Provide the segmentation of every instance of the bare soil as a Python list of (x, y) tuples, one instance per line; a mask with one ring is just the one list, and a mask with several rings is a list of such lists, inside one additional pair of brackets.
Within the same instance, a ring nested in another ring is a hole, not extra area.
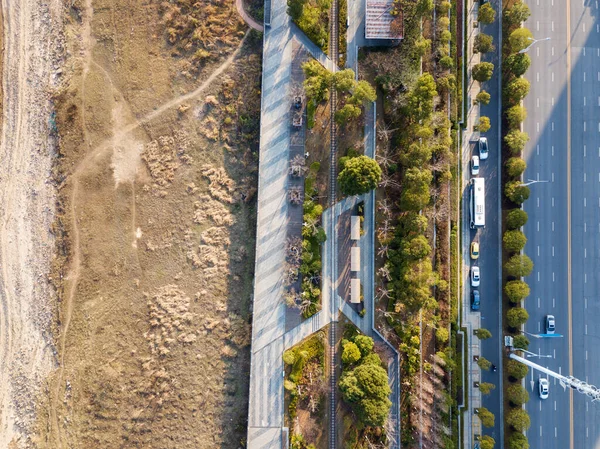
[[(65, 27), (68, 78), (56, 96), (56, 123), (60, 137), (59, 158), (55, 171), (58, 182), (58, 215), (53, 226), (56, 237), (53, 275), (60, 305), (55, 342), (58, 351), (57, 366), (41, 399), (36, 428), (30, 444), (42, 448), (193, 448), (238, 447), (245, 438), (248, 392), (251, 286), (253, 276), (258, 129), (260, 110), (260, 37), (244, 34), (239, 17), (231, 13), (220, 25), (228, 36), (227, 42), (216, 42), (214, 57), (191, 61), (188, 54), (167, 43), (166, 20), (158, 2), (139, 0), (74, 0)], [(219, 7), (236, 9), (232, 0), (226, 0)], [(211, 49), (210, 35), (200, 48)]]

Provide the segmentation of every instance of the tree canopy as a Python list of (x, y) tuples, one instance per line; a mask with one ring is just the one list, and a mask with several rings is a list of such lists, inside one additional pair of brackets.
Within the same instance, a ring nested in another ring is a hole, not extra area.
[(529, 140), (528, 134), (517, 129), (511, 129), (506, 135), (504, 139), (507, 146), (512, 154), (516, 155), (520, 154), (523, 150), (527, 141)]
[(527, 283), (523, 281), (519, 280), (513, 280), (506, 283), (505, 288), (505, 292), (512, 303), (520, 303), (524, 299), (530, 294), (530, 289)]
[(484, 24), (490, 24), (494, 22), (496, 13), (489, 2), (480, 6), (478, 13), (478, 21)]
[(349, 159), (346, 163), (343, 169), (338, 176), (338, 181), (341, 191), (347, 195), (359, 195), (367, 192), (377, 187), (378, 183), (380, 182), (382, 173), (378, 163), (374, 160), (366, 156), (363, 155)]
[(510, 309), (509, 309), (506, 315), (508, 326), (515, 328), (519, 328), (522, 324), (526, 323), (529, 317), (527, 310), (521, 307), (515, 307)]
[(505, 268), (509, 276), (520, 277), (524, 277), (530, 275), (533, 269), (533, 263), (527, 255), (523, 254), (518, 254), (511, 257), (505, 264)]
[(509, 229), (517, 229), (525, 225), (528, 220), (528, 216), (526, 212), (520, 208), (516, 208), (509, 211), (506, 218), (506, 224)]
[(516, 53), (528, 47), (534, 41), (533, 36), (530, 30), (524, 27), (520, 27), (515, 30), (510, 34), (509, 39), (509, 44), (512, 52)]
[(474, 65), (472, 69), (472, 75), (475, 80), (480, 82), (484, 82), (489, 80), (492, 76), (494, 68), (494, 64), (487, 62), (481, 62)]
[(503, 240), (504, 246), (507, 251), (514, 253), (520, 252), (525, 246), (527, 239), (523, 232), (519, 230), (509, 230), (504, 233)]

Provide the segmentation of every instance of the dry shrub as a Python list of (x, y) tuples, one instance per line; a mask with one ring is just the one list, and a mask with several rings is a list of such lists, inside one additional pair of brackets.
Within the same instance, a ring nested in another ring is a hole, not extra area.
[(201, 170), (203, 176), (209, 179), (209, 191), (212, 197), (220, 201), (227, 203), (233, 203), (239, 200), (240, 196), (236, 191), (236, 183), (228, 176), (223, 168), (215, 168), (210, 165), (204, 165)]
[(179, 168), (182, 162), (187, 163), (191, 163), (191, 158), (185, 154), (188, 147), (189, 141), (186, 134), (182, 132), (178, 132), (171, 136), (162, 136), (145, 145), (142, 154), (142, 158), (146, 163), (151, 175), (157, 186), (166, 187), (171, 184), (174, 178), (175, 171)]
[(194, 222), (198, 224), (204, 223), (209, 219), (213, 221), (216, 225), (223, 226), (231, 226), (234, 222), (234, 218), (228, 208), (220, 202), (214, 200), (208, 195), (200, 195), (197, 202), (194, 203), (195, 212), (194, 213)]

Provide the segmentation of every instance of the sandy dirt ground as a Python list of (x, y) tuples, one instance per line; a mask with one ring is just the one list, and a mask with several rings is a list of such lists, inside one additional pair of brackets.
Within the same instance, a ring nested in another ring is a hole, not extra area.
[[(255, 203), (260, 95), (260, 36), (248, 32), (231, 1), (206, 6), (219, 18), (218, 30), (226, 39), (208, 35), (200, 20), (188, 16), (184, 7), (175, 11), (167, 4), (137, 0), (98, 0), (52, 1), (43, 6), (27, 0), (17, 6), (3, 2), (6, 62), (3, 73), (4, 115), (1, 155), (5, 168), (0, 176), (2, 201), (0, 243), (0, 355), (1, 447), (76, 448), (238, 448), (246, 435), (251, 293), (254, 259)], [(177, 43), (173, 36), (179, 32), (191, 34)]]
[(47, 375), (56, 364), (51, 335), (52, 314), (57, 300), (48, 276), (51, 270), (54, 250), (52, 227), (54, 219), (55, 190), (52, 185), (56, 143), (50, 119), (52, 110), (51, 93), (58, 85), (62, 42), (62, 6), (60, 0), (50, 0), (42, 4), (34, 0), (24, 0), (19, 2), (3, 1), (4, 59), (2, 76), (3, 102), (2, 134), (0, 138), (0, 159), (2, 166), (0, 180), (0, 271), (0, 447), (23, 446), (28, 442), (27, 431), (35, 420), (34, 404)]

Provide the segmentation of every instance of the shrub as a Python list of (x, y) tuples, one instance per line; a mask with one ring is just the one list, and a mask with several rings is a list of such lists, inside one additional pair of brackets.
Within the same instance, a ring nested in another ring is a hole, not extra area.
[(437, 7), (439, 14), (443, 15), (447, 15), (451, 7), (451, 3), (448, 1), (443, 1), (439, 3)]
[(476, 98), (476, 102), (480, 104), (487, 105), (488, 105), (491, 99), (490, 95), (487, 91), (483, 90), (477, 94)]
[(388, 378), (387, 371), (380, 366), (373, 364), (366, 364), (357, 366), (353, 371), (348, 371), (343, 374), (339, 384), (344, 401), (352, 404), (360, 420), (366, 425), (378, 427), (384, 424), (390, 409), (391, 403), (388, 398), (391, 391), (388, 382)]
[(449, 56), (445, 56), (441, 58), (439, 62), (441, 67), (445, 70), (449, 70), (450, 69), (454, 66), (454, 62), (452, 58)]
[(484, 340), (492, 337), (492, 335), (490, 331), (486, 329), (482, 328), (481, 328), (474, 330), (474, 333), (480, 340)]
[(527, 366), (515, 360), (510, 359), (506, 365), (508, 375), (517, 381), (523, 379), (527, 374), (528, 370)]
[(509, 177), (514, 178), (518, 178), (525, 170), (527, 166), (526, 162), (522, 158), (518, 157), (513, 157), (508, 159), (505, 165), (506, 170)]
[(443, 30), (447, 30), (450, 24), (450, 20), (447, 16), (443, 16), (439, 18), (438, 19), (437, 24), (439, 29)]
[(512, 428), (518, 432), (523, 432), (529, 429), (530, 425), (530, 420), (529, 416), (525, 410), (521, 409), (516, 409), (509, 411), (506, 417), (506, 421)]
[(447, 342), (449, 338), (449, 334), (448, 329), (444, 327), (441, 327), (436, 330), (436, 337), (439, 343), (443, 344)]
[(504, 233), (503, 240), (504, 246), (507, 251), (515, 253), (520, 252), (525, 246), (527, 239), (523, 232), (519, 230), (509, 230)]
[(356, 344), (350, 341), (345, 341), (341, 343), (343, 348), (341, 359), (342, 359), (342, 363), (347, 364), (353, 364), (357, 362), (361, 357), (361, 353), (359, 349)]
[(341, 191), (347, 195), (357, 195), (365, 193), (375, 188), (381, 179), (381, 169), (376, 161), (364, 155), (353, 158), (346, 162), (344, 169), (338, 174), (338, 181)]
[(526, 28), (522, 27), (518, 28), (511, 33), (509, 37), (509, 42), (510, 48), (512, 53), (516, 53), (524, 49), (530, 45), (533, 41), (533, 36), (530, 30)]
[(506, 271), (509, 276), (518, 277), (522, 277), (529, 276), (533, 269), (533, 263), (527, 255), (524, 254), (520, 255), (518, 254), (513, 256), (506, 262), (505, 267)]
[(440, 41), (445, 42), (450, 42), (452, 35), (451, 37), (451, 32), (448, 30), (444, 30), (440, 33), (439, 37)]
[(490, 121), (489, 117), (483, 116), (482, 115), (479, 119), (479, 124), (478, 122), (477, 128), (479, 132), (484, 133), (488, 131), (491, 127)]
[(529, 395), (525, 388), (520, 384), (512, 384), (507, 387), (507, 398), (512, 405), (517, 406), (521, 406), (529, 401)]
[(507, 296), (512, 303), (519, 303), (527, 297), (530, 293), (530, 289), (527, 283), (523, 281), (519, 280), (513, 280), (506, 283), (505, 288), (505, 292)]
[(356, 118), (360, 117), (361, 113), (361, 109), (353, 104), (347, 103), (335, 112), (335, 120), (338, 125), (341, 126), (356, 119)]
[(362, 80), (357, 82), (353, 88), (351, 97), (348, 101), (353, 104), (358, 106), (375, 101), (377, 97), (376, 92), (373, 86), (367, 81)]
[(513, 347), (515, 348), (527, 350), (530, 342), (529, 342), (528, 338), (524, 335), (517, 335), (513, 337)]
[(477, 414), (479, 417), (483, 426), (486, 427), (490, 428), (494, 427), (495, 418), (493, 414), (487, 409), (483, 407), (477, 409)]
[(479, 384), (479, 389), (480, 391), (483, 395), (487, 395), (491, 393), (491, 391), (495, 389), (496, 387), (494, 384), (490, 383), (483, 382)]
[(528, 215), (524, 210), (520, 209), (513, 209), (508, 212), (506, 219), (506, 224), (508, 229), (517, 229), (523, 226), (527, 223), (528, 219)]
[(480, 442), (480, 449), (494, 449), (495, 444), (495, 440), (491, 437), (486, 435), (481, 437)]
[(495, 46), (493, 44), (493, 37), (489, 35), (483, 33), (479, 33), (474, 40), (473, 53), (487, 53), (495, 51)]
[(506, 197), (516, 204), (521, 204), (530, 197), (530, 190), (528, 186), (522, 185), (520, 181), (511, 181), (506, 184), (505, 189), (505, 193)]
[(482, 356), (481, 355), (477, 361), (478, 366), (483, 370), (489, 370), (491, 367), (491, 362)]
[(483, 82), (488, 81), (492, 76), (494, 68), (494, 64), (487, 62), (482, 62), (473, 66), (472, 71), (472, 76), (476, 81)]
[(494, 22), (496, 13), (489, 2), (484, 4), (479, 8), (478, 15), (478, 21), (484, 24), (490, 24)]
[(529, 140), (528, 134), (517, 129), (513, 129), (507, 133), (504, 140), (508, 148), (513, 155), (519, 155), (523, 150), (527, 141)]
[(504, 65), (504, 69), (516, 77), (522, 76), (528, 69), (531, 63), (531, 59), (527, 53), (518, 53), (509, 55), (505, 60)]
[(290, 349), (284, 352), (283, 356), (283, 360), (286, 365), (292, 365), (295, 363), (296, 359), (296, 355), (294, 350)]
[(508, 445), (509, 449), (529, 449), (529, 444), (526, 436), (521, 433), (515, 432), (509, 437), (508, 441)]
[(520, 77), (516, 78), (509, 82), (504, 91), (504, 93), (508, 101), (513, 104), (519, 103), (522, 99), (526, 97), (529, 92), (530, 88), (530, 84), (528, 80), (524, 78)]
[(510, 128), (513, 129), (518, 129), (521, 123), (525, 120), (527, 116), (527, 112), (524, 106), (519, 105), (515, 105), (508, 109), (506, 113), (506, 117)]
[(510, 8), (505, 11), (504, 16), (504, 22), (508, 27), (519, 26), (523, 22), (527, 20), (531, 13), (529, 7), (521, 1), (519, 1)]
[(515, 328), (519, 328), (522, 324), (526, 323), (529, 317), (527, 310), (521, 307), (516, 307), (509, 310), (506, 315), (508, 326)]

